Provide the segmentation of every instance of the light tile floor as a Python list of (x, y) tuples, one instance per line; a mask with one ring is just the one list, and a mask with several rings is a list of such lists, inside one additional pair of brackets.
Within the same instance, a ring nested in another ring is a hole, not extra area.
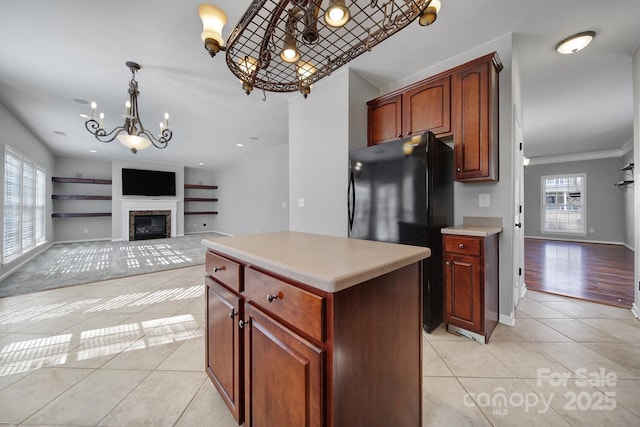
[[(204, 372), (204, 308), (203, 265), (53, 290), (0, 299), (0, 425), (77, 426), (236, 426), (233, 419)], [(520, 303), (515, 327), (499, 325), (487, 346), (447, 333), (442, 326), (424, 337), (423, 421), (425, 426), (614, 425), (640, 426), (640, 322), (627, 310), (530, 291)]]

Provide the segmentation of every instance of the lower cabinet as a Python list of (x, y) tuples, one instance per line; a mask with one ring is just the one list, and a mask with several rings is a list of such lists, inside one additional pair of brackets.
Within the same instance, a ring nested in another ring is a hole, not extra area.
[(323, 402), (324, 350), (307, 341), (249, 305), (246, 312), (248, 323), (245, 338), (246, 362), (245, 375), (246, 405), (245, 418), (247, 425), (300, 426), (310, 426), (319, 427), (324, 425), (323, 415), (324, 411)]
[(444, 320), (449, 327), (460, 328), (478, 335), (484, 342), (488, 342), (490, 336), (498, 322), (498, 247), (497, 234), (484, 237), (452, 235), (445, 235), (443, 237), (444, 286), (445, 290), (444, 307)]
[(244, 409), (242, 403), (243, 394), (242, 373), (241, 331), (238, 327), (237, 320), (243, 316), (243, 304), (242, 299), (207, 276), (206, 280), (206, 346), (205, 350), (206, 372), (219, 392), (228, 407), (238, 422), (242, 422)]
[(421, 263), (417, 262), (335, 293), (330, 293), (256, 269), (237, 259), (229, 259), (209, 251), (206, 257), (206, 372), (239, 424), (248, 426), (329, 427), (364, 425), (393, 425), (414, 427), (422, 425), (422, 298)]

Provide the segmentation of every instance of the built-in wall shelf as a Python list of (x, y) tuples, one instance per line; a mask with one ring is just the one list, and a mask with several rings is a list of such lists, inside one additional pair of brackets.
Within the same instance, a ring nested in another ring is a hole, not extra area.
[(94, 184), (111, 185), (113, 180), (107, 179), (100, 179), (82, 178), (60, 177), (52, 177), (52, 182), (61, 183), (67, 183), (90, 184)]
[(112, 200), (112, 196), (87, 195), (73, 195), (75, 194), (67, 195), (59, 195), (53, 194), (51, 199), (60, 200)]
[[(186, 210), (186, 202), (206, 202), (210, 203), (218, 201), (218, 198), (204, 197), (186, 197), (185, 195), (184, 200), (185, 204), (185, 208), (184, 215), (216, 215), (219, 213), (216, 211), (190, 211)], [(213, 185), (193, 184), (184, 184), (184, 190), (217, 190), (218, 186)]]
[(185, 215), (216, 215), (219, 213), (216, 211), (195, 211), (189, 212), (185, 211), (184, 214)]
[[(71, 177), (52, 177), (52, 182), (58, 184), (87, 184), (112, 185), (112, 180), (108, 179), (85, 178)], [(52, 199), (63, 201), (75, 200), (98, 201), (108, 201), (112, 200), (112, 195), (97, 195), (75, 194), (52, 194)], [(52, 212), (52, 218), (78, 218), (101, 217), (111, 217), (111, 212)]]
[(53, 213), (51, 218), (78, 218), (99, 217), (111, 217), (113, 213), (109, 212), (92, 212), (88, 213)]
[(625, 190), (630, 187), (633, 188), (634, 182), (634, 163), (629, 163), (620, 169), (622, 170), (629, 179), (624, 179), (615, 184), (619, 188)]
[(206, 189), (211, 190), (218, 189), (218, 186), (211, 185), (191, 184), (184, 184), (184, 188), (187, 189)]

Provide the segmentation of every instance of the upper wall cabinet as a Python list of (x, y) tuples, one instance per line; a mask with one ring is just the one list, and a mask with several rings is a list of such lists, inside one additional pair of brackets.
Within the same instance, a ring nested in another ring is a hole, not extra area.
[(435, 77), (403, 89), (400, 93), (396, 92), (373, 100), (368, 102), (368, 146), (375, 145), (429, 130), (441, 137), (449, 136), (451, 129), (451, 112), (450, 101), (451, 97), (450, 82), (450, 76), (442, 77)]
[(375, 99), (368, 102), (368, 145), (375, 145), (430, 130), (440, 138), (453, 138), (455, 155), (455, 180), (462, 182), (485, 181), (498, 181), (498, 73), (503, 68), (495, 52), (402, 89)]
[(368, 102), (368, 145), (370, 146), (390, 141), (402, 137), (402, 97), (399, 93), (395, 95), (385, 96)]
[(503, 66), (497, 61), (497, 56), (492, 54), (466, 64), (456, 71), (452, 77), (452, 99), (454, 107), (455, 124), (454, 133), (455, 179), (462, 182), (477, 181), (498, 181), (498, 73)]

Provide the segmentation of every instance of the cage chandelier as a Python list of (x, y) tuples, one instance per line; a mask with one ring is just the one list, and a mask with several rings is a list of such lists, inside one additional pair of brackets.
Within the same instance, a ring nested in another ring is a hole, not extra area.
[(247, 95), (256, 87), (265, 91), (280, 92), (300, 91), (306, 98), (310, 91), (311, 85), (372, 48), (408, 25), (416, 19), (424, 26), (432, 24), (436, 20), (440, 7), (440, 0), (254, 0), (230, 34), (225, 45), (221, 32), (228, 19), (224, 11), (210, 4), (200, 4), (198, 11), (203, 23), (202, 39), (206, 49), (212, 57), (220, 51), (226, 51), (226, 62), (232, 73), (239, 78)]
[(117, 138), (119, 142), (135, 154), (140, 150), (147, 148), (152, 144), (156, 147), (161, 149), (166, 148), (172, 137), (172, 131), (169, 127), (168, 122), (169, 117), (168, 113), (164, 113), (164, 120), (160, 124), (160, 131), (159, 135), (155, 136), (143, 126), (139, 116), (138, 101), (139, 90), (138, 89), (138, 83), (135, 78), (136, 74), (140, 69), (140, 65), (134, 62), (128, 61), (125, 64), (130, 70), (132, 74), (128, 89), (129, 99), (125, 102), (126, 111), (124, 116), (124, 124), (115, 128), (108, 133), (103, 127), (104, 117), (104, 113), (100, 113), (96, 118), (96, 110), (97, 106), (95, 102), (91, 102), (91, 114), (85, 124), (86, 129), (91, 133), (100, 141), (106, 143), (110, 142)]

